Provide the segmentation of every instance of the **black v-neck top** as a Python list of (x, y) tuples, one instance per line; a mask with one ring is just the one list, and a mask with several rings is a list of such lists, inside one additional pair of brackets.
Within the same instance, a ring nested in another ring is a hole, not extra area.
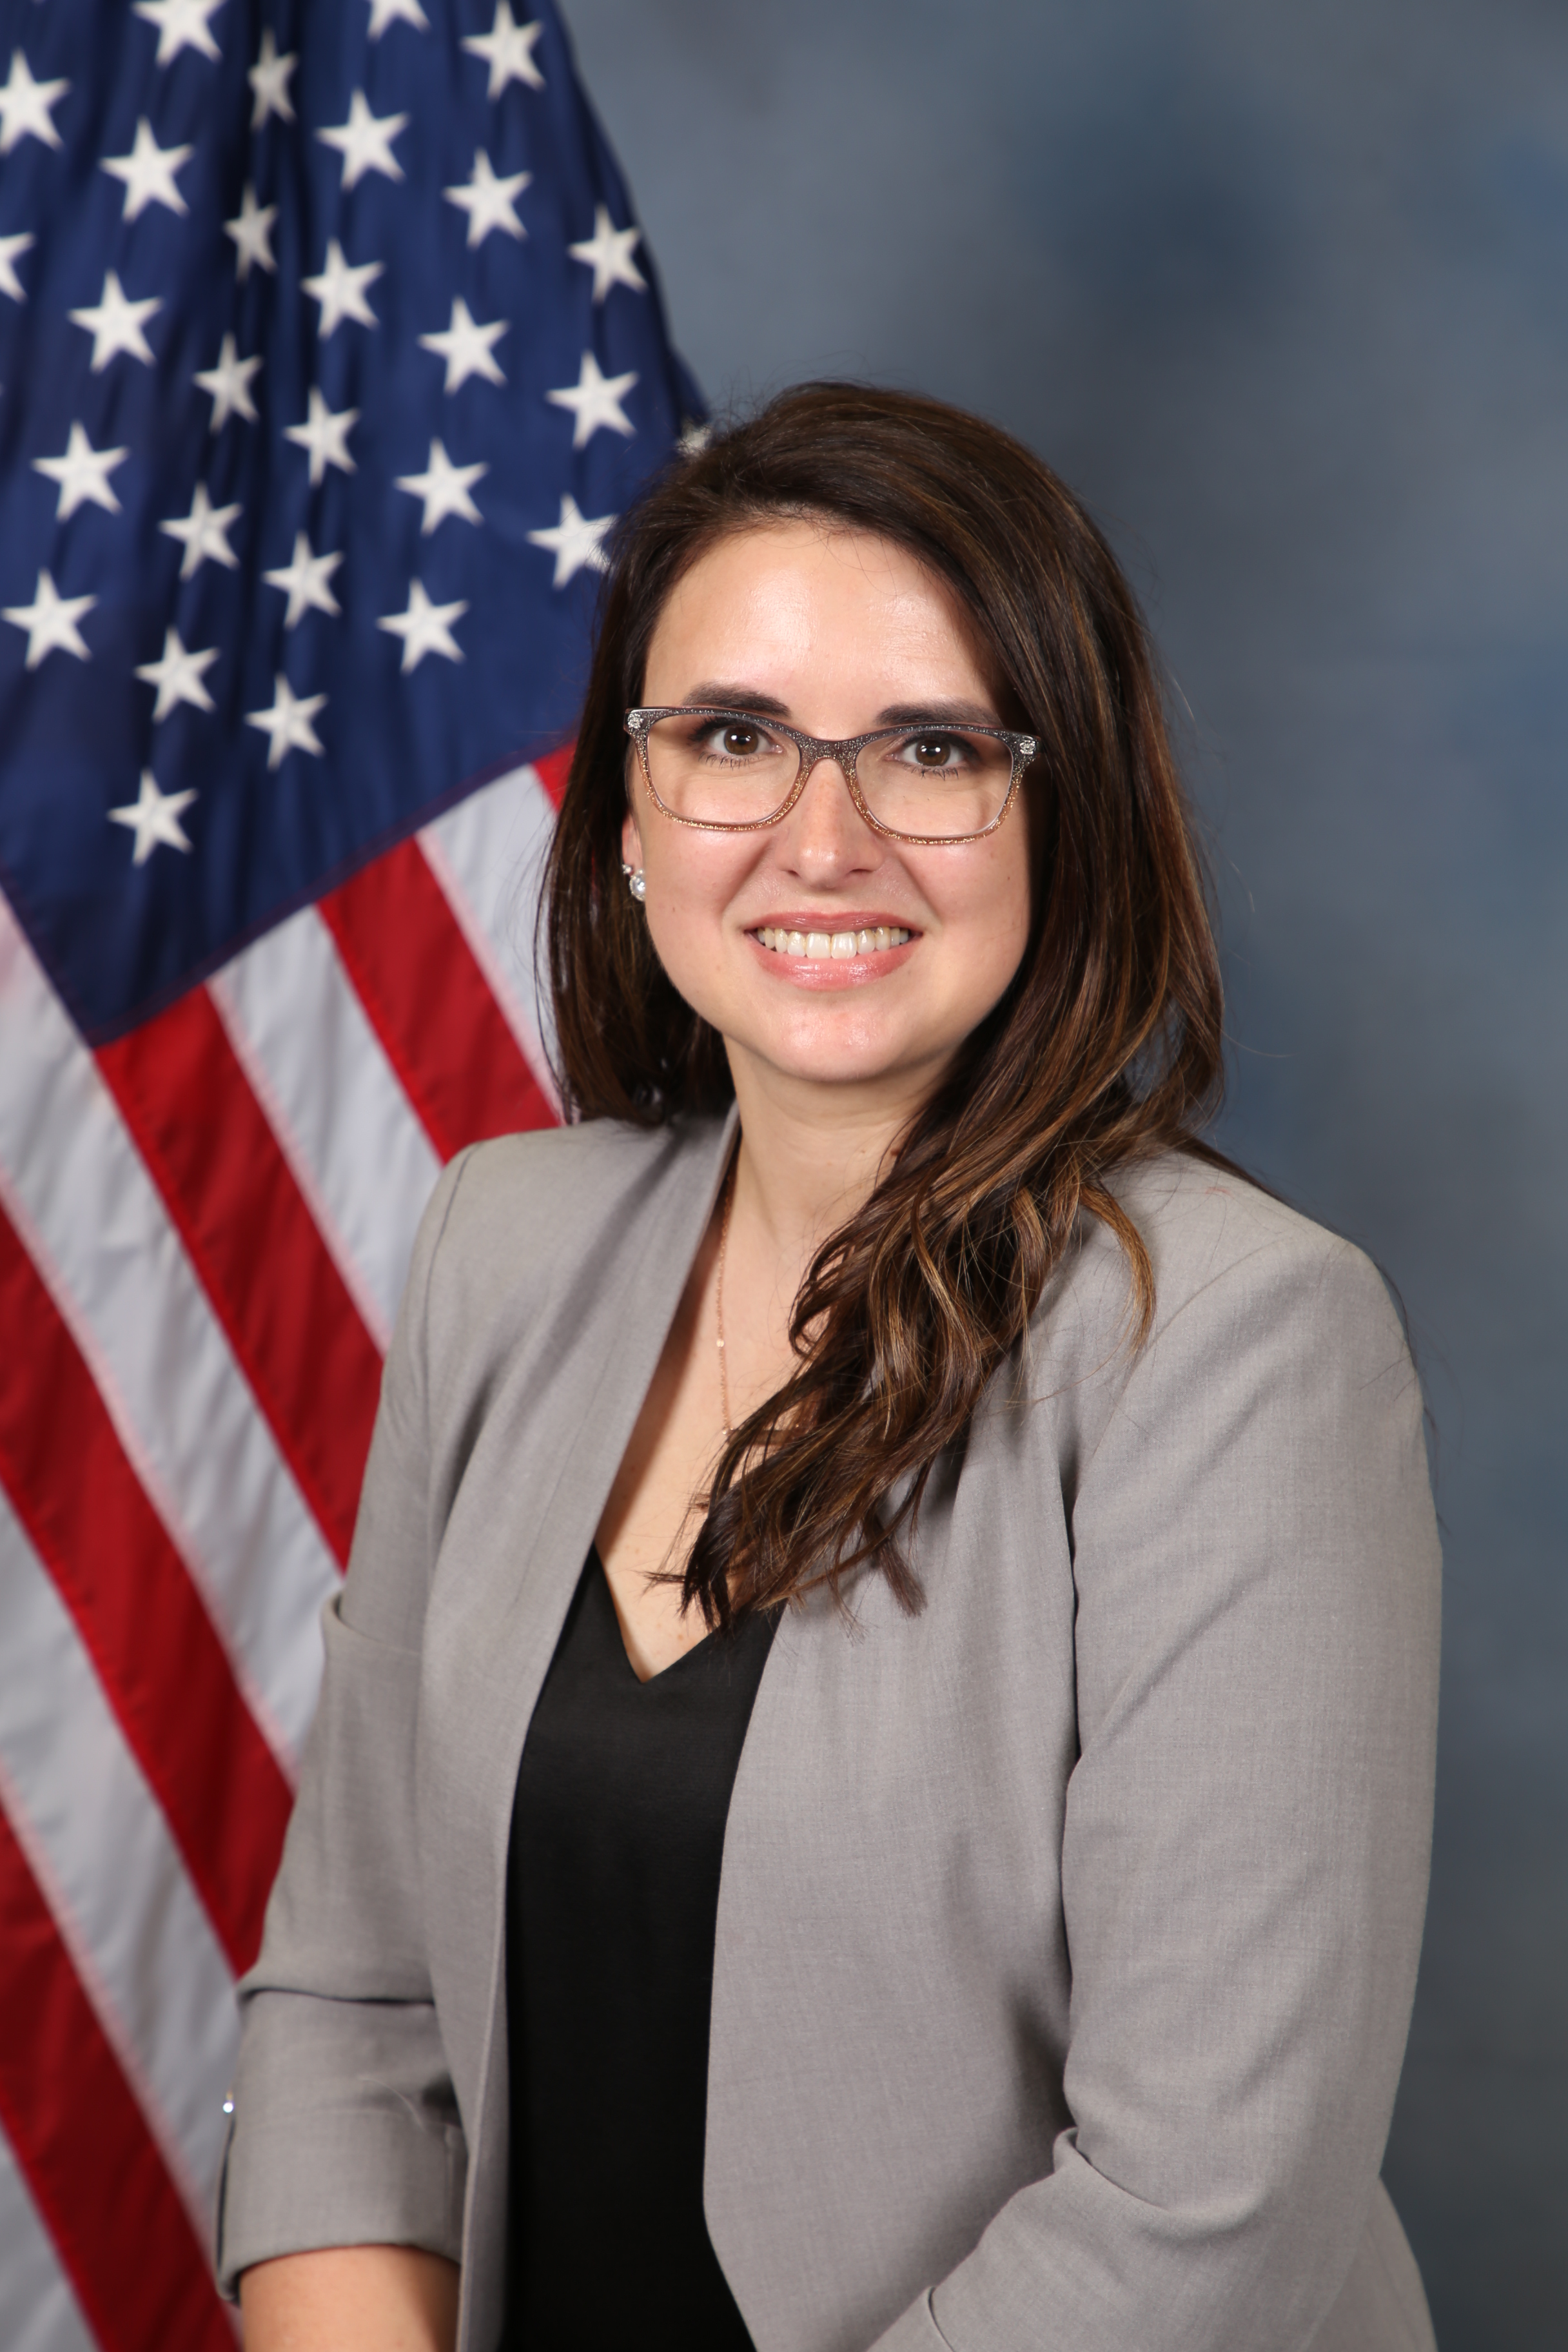
[(709, 1637), (645, 1684), (630, 1665), (603, 1566), (591, 1549), (528, 1731), (515, 1794), (507, 1873), (507, 1974), (511, 2158), (507, 2352), (751, 2352), (751, 2339), (710, 2243), (702, 2203), (709, 2032), (720, 1872), (727, 1812), (752, 1707), (773, 1636), (771, 1617), (744, 1620), (732, 1638)]

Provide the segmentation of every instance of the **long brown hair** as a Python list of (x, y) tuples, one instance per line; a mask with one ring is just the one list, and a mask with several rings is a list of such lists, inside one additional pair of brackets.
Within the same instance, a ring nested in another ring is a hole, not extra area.
[(569, 1117), (653, 1124), (725, 1108), (733, 1096), (722, 1041), (670, 985), (621, 875), (620, 837), (628, 789), (624, 711), (640, 701), (646, 652), (666, 598), (687, 569), (718, 537), (785, 518), (814, 517), (875, 533), (915, 554), (960, 600), (1041, 754), (1029, 773), (1032, 912), (1029, 941), (1014, 982), (908, 1131), (872, 1196), (816, 1255), (793, 1310), (797, 1370), (726, 1445), (682, 1585), (714, 1626), (870, 1564), (910, 1610), (921, 1601), (905, 1540), (939, 1454), (962, 1436), (988, 1382), (1015, 1347), (1086, 1213), (1114, 1233), (1130, 1265), (1132, 1341), (1146, 1334), (1154, 1303), (1145, 1244), (1110, 1187), (1117, 1170), (1175, 1145), (1193, 1147), (1218, 1099), (1222, 1072), (1221, 983), (1193, 825), (1172, 753), (1147, 635), (1128, 583), (1088, 513), (1044, 464), (992, 424), (925, 397), (826, 382), (793, 389), (658, 477), (619, 530), (578, 739), (547, 872), (545, 922), (562, 1089)]

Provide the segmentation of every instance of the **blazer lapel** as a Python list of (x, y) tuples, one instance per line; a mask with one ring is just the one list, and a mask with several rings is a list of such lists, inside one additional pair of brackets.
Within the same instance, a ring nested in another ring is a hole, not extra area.
[[(629, 1441), (727, 1170), (737, 1123), (733, 1111), (725, 1122), (626, 1139), (635, 1181), (611, 1171), (604, 1228), (584, 1251), (582, 1225), (595, 1219), (593, 1202), (574, 1202), (576, 1230), (551, 1262), (527, 1324), (491, 1371), (478, 1435), (453, 1502), (436, 1570), (425, 1646), (419, 1768), (422, 1853), (432, 1895), (432, 1973), (468, 2141), (472, 2182), (465, 2242), (466, 2346), (488, 2347), (498, 2336), (503, 2307), (508, 2087), (504, 1971), (506, 1861), (515, 1783), (529, 1721), (611, 1485)], [(526, 1235), (532, 1286), (542, 1243)]]

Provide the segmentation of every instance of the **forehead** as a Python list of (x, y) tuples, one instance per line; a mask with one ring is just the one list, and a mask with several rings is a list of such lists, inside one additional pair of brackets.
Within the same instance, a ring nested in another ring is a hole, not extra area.
[(657, 674), (672, 691), (688, 691), (667, 673), (693, 667), (704, 677), (763, 677), (764, 671), (835, 670), (868, 665), (880, 673), (919, 671), (927, 685), (984, 687), (991, 666), (963, 608), (947, 584), (900, 544), (873, 533), (826, 520), (784, 519), (728, 534), (702, 551), (678, 582), (660, 613), (648, 650), (648, 692)]

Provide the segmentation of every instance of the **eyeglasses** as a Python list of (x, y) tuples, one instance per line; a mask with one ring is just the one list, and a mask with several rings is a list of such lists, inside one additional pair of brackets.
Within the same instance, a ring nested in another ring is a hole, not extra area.
[(837, 763), (858, 812), (874, 832), (913, 844), (971, 842), (997, 829), (1014, 801), (1022, 774), (1039, 751), (1037, 738), (1010, 730), (929, 720), (876, 730), (843, 741), (816, 739), (771, 719), (729, 709), (688, 707), (628, 709), (624, 723), (637, 750), (644, 780), (656, 806), (678, 823), (710, 831), (747, 832), (776, 824), (793, 809), (816, 765), (825, 758)]

